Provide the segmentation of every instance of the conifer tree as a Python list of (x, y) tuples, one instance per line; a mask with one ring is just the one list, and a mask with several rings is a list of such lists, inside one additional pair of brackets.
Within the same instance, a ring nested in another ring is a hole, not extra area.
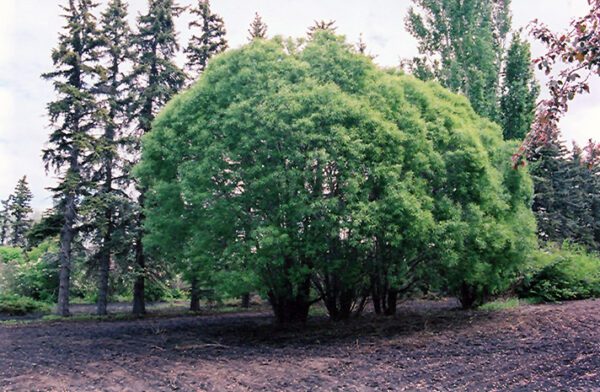
[[(406, 26), (410, 33), (418, 40), (419, 50), (423, 57), (417, 61), (420, 68), (427, 64), (433, 69), (429, 71), (421, 70), (420, 74), (427, 75), (433, 74), (445, 87), (468, 97), (477, 114), (496, 120), (498, 116), (498, 96), (500, 75), (505, 37), (510, 29), (511, 20), (509, 6), (511, 0), (412, 0), (418, 8), (411, 8), (406, 21)], [(432, 63), (433, 59), (439, 59), (439, 64)]]
[(26, 235), (32, 224), (30, 217), (33, 211), (30, 205), (33, 197), (28, 185), (26, 176), (23, 176), (18, 182), (11, 198), (11, 202), (9, 208), (9, 214), (11, 222), (10, 227), (11, 234), (10, 239), (10, 245), (14, 247), (25, 247), (26, 243)]
[[(136, 61), (132, 75), (134, 79), (135, 87), (134, 92), (136, 99), (133, 105), (133, 117), (138, 121), (135, 125), (135, 131), (138, 138), (136, 143), (139, 151), (139, 139), (145, 134), (151, 131), (151, 125), (159, 109), (174, 95), (183, 87), (185, 80), (185, 73), (175, 64), (174, 59), (179, 49), (174, 23), (174, 19), (182, 12), (182, 8), (177, 5), (173, 0), (148, 0), (149, 7), (147, 13), (138, 17), (138, 31), (134, 38), (136, 54)], [(137, 231), (135, 243), (135, 260), (137, 272), (137, 277), (134, 286), (134, 294), (133, 313), (138, 314), (145, 313), (145, 303), (144, 292), (147, 267), (142, 240), (144, 215), (142, 211), (145, 203), (145, 189), (138, 187), (139, 194), (138, 201), (140, 211), (137, 220)]]
[(266, 38), (268, 26), (264, 23), (261, 17), (258, 13), (255, 13), (255, 16), (248, 30), (249, 35), (248, 40), (251, 41), (255, 39), (262, 39)]
[(191, 13), (199, 18), (189, 23), (189, 28), (200, 28), (199, 35), (193, 35), (190, 39), (189, 43), (185, 51), (187, 55), (187, 66), (196, 76), (204, 71), (209, 61), (213, 56), (222, 52), (227, 49), (226, 32), (224, 23), (222, 18), (211, 11), (209, 0), (199, 0), (197, 8), (191, 10)]
[(64, 218), (60, 236), (60, 265), (58, 305), (57, 310), (60, 315), (69, 316), (69, 295), (72, 245), (76, 235), (76, 226), (78, 218), (78, 205), (89, 177), (85, 163), (89, 147), (93, 142), (92, 132), (103, 117), (91, 89), (97, 77), (97, 34), (95, 17), (92, 12), (97, 5), (90, 0), (69, 0), (68, 5), (63, 8), (67, 23), (59, 37), (59, 43), (52, 53), (54, 71), (43, 74), (44, 79), (52, 81), (57, 98), (48, 104), (47, 109), (53, 131), (50, 135), (48, 146), (42, 153), (47, 169), (53, 168), (61, 177), (60, 185), (53, 189), (55, 198)]
[(364, 34), (360, 33), (359, 38), (359, 40), (356, 45), (358, 53), (365, 55), (366, 55), (367, 46), (365, 42), (364, 43), (363, 35)]
[(131, 92), (130, 78), (125, 75), (124, 71), (133, 64), (133, 55), (131, 48), (132, 33), (127, 21), (127, 4), (121, 0), (111, 0), (101, 17), (99, 50), (101, 58), (102, 77), (97, 86), (99, 103), (106, 114), (103, 124), (105, 128), (96, 143), (94, 174), (93, 178), (97, 188), (94, 194), (87, 198), (86, 218), (90, 221), (89, 227), (92, 235), (91, 242), (96, 245), (99, 274), (98, 275), (98, 294), (97, 313), (104, 316), (107, 312), (107, 302), (110, 264), (112, 255), (127, 247), (128, 238), (124, 233), (124, 226), (131, 217), (131, 202), (125, 191), (130, 182), (127, 176), (123, 175), (126, 171), (125, 163), (121, 155), (123, 149), (127, 147), (127, 139), (124, 134), (128, 121), (128, 111)]
[(589, 199), (590, 205), (589, 217), (591, 222), (595, 246), (596, 246), (595, 250), (600, 252), (600, 143), (596, 143), (590, 139), (584, 149), (584, 166), (589, 170), (589, 178), (584, 185)]
[(562, 238), (583, 245), (589, 249), (597, 249), (597, 245), (594, 237), (594, 227), (596, 223), (593, 214), (593, 205), (594, 193), (592, 185), (594, 180), (592, 172), (585, 163), (585, 157), (583, 149), (574, 143), (573, 148), (568, 158), (565, 186), (559, 189), (559, 197), (562, 201), (561, 206), (561, 210), (564, 217), (565, 224), (560, 233)]
[(317, 21), (315, 20), (313, 25), (308, 28), (308, 30), (307, 34), (310, 40), (311, 39), (312, 39), (316, 31), (328, 31), (334, 34), (337, 29), (335, 25), (336, 21), (334, 20), (324, 21), (326, 20), (321, 20)]
[(537, 98), (539, 94), (539, 86), (535, 78), (533, 70), (529, 43), (520, 38), (519, 34), (515, 33), (507, 53), (502, 95), (500, 102), (500, 118), (505, 139), (517, 139), (522, 140), (529, 131), (532, 123), (535, 117), (535, 109)]
[(558, 133), (554, 133), (546, 138), (545, 142), (537, 147), (534, 154), (529, 157), (531, 174), (534, 181), (534, 197), (532, 209), (536, 216), (538, 233), (538, 238), (543, 241), (556, 241), (561, 242), (565, 238), (562, 234), (565, 226), (565, 215), (562, 209), (564, 201), (560, 192), (561, 189), (568, 189), (569, 185), (567, 181), (568, 164), (567, 159), (568, 152)]
[(0, 212), (0, 246), (4, 245), (6, 242), (9, 229), (10, 221), (9, 213), (10, 197), (0, 202), (2, 206)]

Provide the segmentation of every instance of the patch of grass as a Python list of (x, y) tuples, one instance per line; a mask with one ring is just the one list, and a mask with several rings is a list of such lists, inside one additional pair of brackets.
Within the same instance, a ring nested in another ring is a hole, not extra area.
[(324, 306), (318, 305), (314, 305), (310, 307), (309, 312), (309, 317), (319, 317), (328, 316), (328, 312), (326, 308)]
[(48, 311), (50, 307), (48, 304), (26, 297), (15, 295), (0, 295), (0, 314), (5, 314), (11, 316), (19, 316), (34, 312), (44, 311)]
[(81, 314), (73, 315), (68, 317), (64, 317), (57, 315), (47, 315), (41, 318), (43, 319), (36, 321), (44, 321), (48, 322), (59, 321), (75, 321), (73, 322), (82, 321), (115, 321), (130, 320), (139, 318), (139, 316), (134, 315), (130, 313), (117, 313), (115, 314), (110, 314), (105, 316), (101, 316), (92, 314)]
[(509, 309), (516, 308), (520, 306), (533, 303), (531, 301), (522, 299), (514, 298), (509, 298), (507, 299), (500, 299), (490, 302), (484, 304), (478, 307), (479, 310), (488, 311), (497, 311)]

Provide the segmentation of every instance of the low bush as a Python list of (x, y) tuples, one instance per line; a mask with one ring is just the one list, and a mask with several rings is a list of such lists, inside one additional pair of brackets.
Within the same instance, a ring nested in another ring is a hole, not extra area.
[(23, 315), (38, 311), (44, 311), (48, 310), (49, 306), (48, 304), (25, 297), (16, 295), (5, 295), (0, 295), (0, 314), (14, 316)]
[(43, 242), (36, 247), (25, 253), (21, 248), (4, 247), (0, 247), (0, 293), (7, 294), (9, 293), (31, 298), (40, 301), (51, 301), (55, 300), (58, 289), (58, 256), (57, 258), (58, 247), (56, 241), (52, 240), (48, 240)]
[(566, 243), (561, 246), (552, 245), (533, 254), (530, 262), (525, 270), (517, 291), (520, 297), (533, 298), (548, 302), (567, 300), (583, 299), (595, 297), (600, 297), (600, 256), (586, 251), (583, 247)]

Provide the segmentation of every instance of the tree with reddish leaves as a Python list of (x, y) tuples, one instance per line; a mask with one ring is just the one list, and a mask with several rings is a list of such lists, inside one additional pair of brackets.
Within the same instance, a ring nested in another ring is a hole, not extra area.
[[(539, 101), (535, 120), (531, 130), (520, 148), (513, 158), (515, 166), (524, 164), (530, 153), (547, 141), (554, 140), (558, 130), (558, 124), (560, 120), (568, 110), (570, 101), (577, 95), (589, 91), (588, 81), (591, 76), (600, 74), (600, 0), (588, 0), (590, 10), (587, 15), (572, 21), (569, 30), (563, 33), (554, 33), (546, 26), (536, 21), (532, 22), (531, 32), (534, 37), (546, 45), (547, 49), (546, 53), (534, 60), (534, 64), (546, 73), (550, 78), (547, 84), (550, 94), (550, 98)], [(560, 64), (563, 68), (557, 73), (553, 72)]]

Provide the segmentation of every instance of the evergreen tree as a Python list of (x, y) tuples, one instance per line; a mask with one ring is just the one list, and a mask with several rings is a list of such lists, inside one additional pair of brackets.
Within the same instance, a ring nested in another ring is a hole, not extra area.
[(200, 36), (193, 35), (190, 40), (185, 52), (188, 58), (187, 67), (197, 75), (205, 70), (209, 60), (215, 55), (220, 53), (227, 49), (226, 32), (224, 23), (222, 18), (211, 11), (209, 0), (198, 0), (198, 8), (192, 9), (191, 13), (197, 16), (198, 20), (190, 21), (189, 28), (200, 28)]
[(1, 201), (2, 208), (0, 211), (0, 246), (4, 245), (6, 242), (10, 224), (9, 209), (10, 201), (10, 197), (5, 200)]
[(97, 87), (99, 102), (106, 114), (104, 121), (104, 131), (96, 143), (94, 175), (93, 177), (97, 191), (86, 200), (86, 217), (89, 222), (89, 230), (92, 234), (91, 241), (96, 247), (96, 256), (98, 263), (98, 294), (97, 313), (104, 316), (107, 312), (107, 306), (109, 275), (111, 256), (128, 246), (128, 237), (124, 234), (126, 222), (131, 219), (131, 203), (125, 191), (130, 181), (124, 174), (126, 170), (124, 161), (120, 154), (128, 144), (124, 134), (128, 121), (128, 109), (130, 105), (131, 85), (129, 77), (125, 76), (124, 71), (133, 64), (133, 54), (131, 50), (132, 33), (127, 21), (127, 4), (121, 0), (111, 0), (101, 17), (99, 50), (101, 58), (102, 77)]
[(533, 70), (529, 43), (524, 40), (516, 33), (513, 37), (512, 41), (507, 53), (502, 95), (500, 102), (500, 118), (505, 139), (517, 139), (522, 140), (529, 131), (534, 120), (536, 101), (539, 94), (539, 86), (535, 78)]
[(562, 242), (563, 238), (563, 229), (566, 225), (566, 217), (563, 210), (564, 194), (559, 193), (561, 189), (569, 189), (568, 176), (567, 148), (560, 139), (558, 133), (554, 133), (546, 138), (545, 142), (534, 149), (535, 153), (530, 156), (530, 170), (534, 183), (534, 196), (532, 208), (537, 221), (538, 238), (543, 241), (553, 241)]
[(566, 186), (559, 189), (559, 199), (562, 200), (561, 206), (562, 214), (565, 218), (565, 224), (560, 234), (565, 239), (583, 245), (589, 249), (597, 249), (597, 245), (594, 237), (594, 228), (596, 224), (593, 213), (593, 201), (594, 197), (592, 172), (585, 163), (585, 157), (584, 152), (578, 145), (574, 144), (567, 163), (567, 177)]
[(38, 246), (48, 238), (58, 237), (64, 222), (63, 221), (63, 217), (55, 208), (51, 208), (43, 212), (41, 219), (33, 224), (27, 235), (28, 248), (34, 248)]
[(261, 17), (257, 12), (253, 20), (248, 31), (249, 35), (248, 40), (251, 41), (255, 39), (262, 39), (266, 38), (268, 26), (264, 23)]
[(536, 147), (530, 155), (531, 171), (534, 181), (535, 192), (533, 208), (538, 224), (538, 234), (540, 241), (561, 243), (565, 241), (574, 242), (584, 246), (590, 250), (598, 250), (600, 245), (600, 171), (598, 160), (599, 153), (592, 141), (583, 149), (574, 144), (573, 149), (569, 152), (558, 137), (558, 132), (554, 131), (543, 136), (544, 143)]
[[(428, 72), (422, 71), (422, 75), (434, 74), (443, 85), (453, 91), (461, 93), (468, 97), (473, 107), (478, 114), (494, 120), (498, 119), (498, 101), (499, 83), (505, 37), (510, 29), (510, 0), (412, 0), (419, 9), (411, 8), (406, 21), (407, 30), (418, 40), (419, 50), (423, 57), (420, 61), (419, 67), (429, 64), (432, 69)], [(439, 64), (431, 63), (430, 59), (439, 59)]]
[(327, 21), (323, 20), (318, 20), (320, 21), (314, 21), (314, 25), (310, 26), (308, 30), (307, 34), (310, 39), (312, 39), (316, 31), (327, 31), (334, 34), (337, 29), (335, 25), (335, 20), (331, 20)]
[(364, 42), (363, 35), (361, 32), (359, 36), (359, 40), (356, 45), (356, 46), (358, 53), (365, 55), (366, 55), (367, 47), (366, 43)]
[(43, 74), (44, 79), (52, 80), (57, 96), (56, 100), (48, 104), (47, 110), (53, 130), (49, 138), (49, 146), (44, 151), (43, 156), (47, 169), (54, 168), (61, 176), (60, 184), (52, 190), (64, 218), (60, 236), (60, 280), (57, 312), (63, 316), (69, 316), (69, 295), (72, 245), (76, 235), (76, 225), (78, 217), (77, 209), (80, 198), (84, 192), (89, 174), (85, 164), (89, 146), (93, 144), (93, 131), (102, 118), (102, 112), (98, 106), (92, 91), (92, 86), (97, 76), (97, 34), (95, 17), (92, 12), (96, 5), (90, 0), (69, 0), (68, 6), (63, 7), (67, 24), (59, 37), (58, 47), (51, 52), (55, 71)]
[(25, 247), (26, 243), (26, 235), (32, 224), (30, 217), (33, 211), (30, 205), (33, 196), (28, 185), (26, 176), (23, 176), (18, 182), (11, 198), (11, 202), (9, 208), (9, 214), (11, 222), (10, 227), (11, 235), (9, 244), (14, 247)]
[(587, 145), (584, 148), (584, 166), (589, 170), (589, 180), (587, 180), (585, 184), (586, 190), (590, 203), (590, 208), (589, 215), (592, 226), (593, 233), (596, 246), (595, 250), (600, 252), (600, 143), (589, 140)]
[[(136, 63), (133, 69), (133, 75), (135, 82), (135, 97), (133, 116), (138, 121), (135, 125), (138, 145), (137, 151), (139, 151), (139, 141), (141, 136), (151, 131), (151, 125), (159, 109), (174, 95), (183, 87), (185, 80), (185, 73), (175, 64), (174, 59), (179, 49), (174, 23), (174, 19), (182, 12), (182, 8), (175, 4), (173, 0), (149, 0), (149, 8), (147, 13), (138, 17), (138, 33), (133, 37), (136, 51)], [(135, 260), (137, 271), (137, 276), (134, 286), (134, 296), (133, 313), (138, 314), (145, 313), (145, 301), (144, 297), (145, 277), (147, 271), (146, 260), (142, 240), (144, 215), (141, 211), (137, 217), (137, 231), (135, 243)], [(145, 199), (145, 191), (144, 187), (138, 187), (139, 194), (138, 199), (139, 209), (143, 210)]]

